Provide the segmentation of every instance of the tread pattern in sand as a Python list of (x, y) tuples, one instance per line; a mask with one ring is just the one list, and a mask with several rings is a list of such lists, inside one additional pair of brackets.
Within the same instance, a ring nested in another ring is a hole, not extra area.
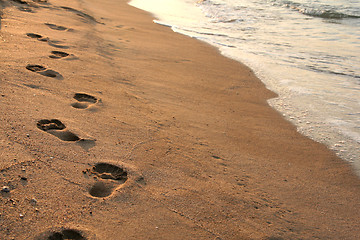
[(71, 104), (72, 107), (80, 109), (85, 109), (98, 102), (98, 99), (95, 97), (88, 94), (82, 93), (75, 93), (74, 97), (73, 98), (78, 102)]
[(109, 196), (119, 187), (127, 181), (128, 177), (127, 171), (122, 168), (112, 164), (106, 163), (98, 163), (90, 170), (84, 171), (95, 177), (96, 181), (89, 190), (89, 194), (94, 197), (100, 198)]

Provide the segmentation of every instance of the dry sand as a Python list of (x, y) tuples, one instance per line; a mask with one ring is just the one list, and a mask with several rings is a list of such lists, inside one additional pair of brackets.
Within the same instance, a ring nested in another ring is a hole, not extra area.
[(154, 24), (150, 15), (127, 5), (125, 0), (101, 0), (33, 2), (29, 0), (0, 0), (3, 10), (0, 35), (0, 110), (0, 187), (7, 186), (0, 194), (0, 239), (165, 239), (360, 239), (360, 182), (348, 165), (325, 147), (297, 133), (296, 128), (268, 106), (266, 100), (277, 96), (265, 88), (248, 67), (219, 55), (217, 50), (199, 41), (174, 33), (168, 28)]

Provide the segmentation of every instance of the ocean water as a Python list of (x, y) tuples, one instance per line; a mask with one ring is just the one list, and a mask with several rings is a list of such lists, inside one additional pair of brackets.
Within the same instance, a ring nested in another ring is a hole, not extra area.
[(175, 31), (207, 42), (219, 48), (222, 54), (244, 63), (254, 70), (257, 75), (266, 85), (270, 89), (279, 94), (278, 98), (269, 100), (269, 104), (283, 114), (286, 118), (297, 126), (299, 132), (317, 141), (325, 144), (345, 160), (349, 161), (360, 177), (360, 0), (354, 0), (207, 0), (203, 1), (187, 0), (131, 0), (131, 5), (154, 14), (154, 22), (171, 27)]

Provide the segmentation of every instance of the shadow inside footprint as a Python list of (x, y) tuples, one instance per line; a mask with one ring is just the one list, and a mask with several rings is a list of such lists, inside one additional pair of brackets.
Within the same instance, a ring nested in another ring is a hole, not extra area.
[(54, 78), (61, 80), (63, 79), (63, 76), (59, 73), (55, 71), (51, 70), (48, 70), (44, 67), (40, 65), (34, 65), (30, 64), (26, 66), (26, 70), (27, 69), (30, 71), (35, 72), (44, 76)]
[(48, 3), (49, 5), (48, 0), (32, 0), (32, 1), (40, 4), (44, 4), (48, 5)]
[(76, 240), (86, 240), (87, 238), (83, 236), (83, 235), (80, 231), (72, 229), (65, 229), (63, 230), (62, 230), (54, 232), (48, 232), (36, 238), (38, 240), (71, 240), (69, 239)]
[(112, 164), (106, 163), (99, 163), (95, 165), (92, 170), (92, 173), (100, 178), (105, 179), (110, 179), (119, 181), (119, 183), (124, 183), (127, 179), (127, 173), (124, 169)]
[(31, 38), (35, 38), (38, 39), (42, 38), (42, 36), (38, 34), (30, 33), (26, 33), (27, 36)]
[(115, 165), (110, 164), (106, 163), (98, 163), (90, 170), (87, 171), (91, 173), (89, 174), (95, 176), (96, 181), (89, 190), (89, 194), (94, 197), (106, 197), (111, 195), (115, 189), (126, 182), (128, 178), (127, 173), (124, 169)]
[(63, 130), (66, 128), (64, 124), (59, 120), (55, 119), (48, 120), (46, 119), (42, 119), (44, 120), (39, 120), (37, 123), (37, 127), (40, 129), (53, 135), (64, 141), (79, 141), (80, 139), (78, 136), (71, 132), (67, 130)]
[(95, 104), (99, 101), (98, 100), (96, 97), (83, 93), (75, 93), (74, 97), (72, 97), (78, 101), (78, 102), (72, 104), (71, 103), (72, 107), (80, 109), (85, 109), (89, 107), (90, 105)]

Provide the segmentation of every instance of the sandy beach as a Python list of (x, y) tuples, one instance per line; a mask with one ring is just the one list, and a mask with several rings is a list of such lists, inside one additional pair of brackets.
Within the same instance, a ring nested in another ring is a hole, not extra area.
[(220, 55), (217, 49), (197, 40), (175, 33), (169, 28), (155, 24), (151, 15), (128, 5), (126, 0), (112, 1), (0, 0), (1, 11), (0, 20), (0, 130), (0, 239), (89, 239), (108, 240), (131, 239), (256, 239), (270, 240), (291, 239), (360, 239), (360, 181), (348, 164), (324, 146), (299, 134), (295, 127), (267, 104), (267, 100), (276, 96), (244, 65)]

